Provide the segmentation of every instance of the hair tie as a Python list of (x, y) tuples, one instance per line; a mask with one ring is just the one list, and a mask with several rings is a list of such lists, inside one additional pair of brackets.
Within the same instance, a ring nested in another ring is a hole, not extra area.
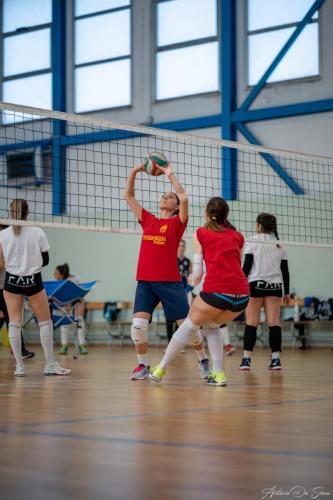
[(216, 217), (214, 216), (213, 215), (212, 220), (216, 221)]

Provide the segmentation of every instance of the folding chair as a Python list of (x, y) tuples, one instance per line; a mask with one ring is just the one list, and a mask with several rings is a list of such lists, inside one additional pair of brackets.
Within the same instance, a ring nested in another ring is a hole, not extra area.
[[(55, 329), (61, 326), (73, 324), (77, 326), (78, 320), (75, 308), (82, 298), (90, 292), (96, 285), (96, 281), (78, 284), (70, 279), (60, 281), (44, 281), (44, 286), (49, 302), (54, 329)], [(77, 348), (73, 358), (77, 359), (79, 352), (78, 338), (76, 337), (75, 347)], [(34, 317), (32, 311), (27, 320), (25, 321), (23, 326), (26, 326)]]

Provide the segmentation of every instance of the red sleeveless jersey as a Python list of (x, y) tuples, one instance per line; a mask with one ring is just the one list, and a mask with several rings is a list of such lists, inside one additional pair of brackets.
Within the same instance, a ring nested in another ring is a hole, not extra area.
[(180, 240), (181, 240), (188, 222), (182, 223), (178, 215), (170, 218), (159, 219), (143, 208), (140, 223), (143, 229), (143, 233), (139, 255), (136, 280), (141, 281), (181, 281), (177, 260), (177, 252)]
[(206, 275), (202, 290), (207, 293), (220, 293), (236, 295), (238, 294), (249, 295), (249, 286), (248, 281), (241, 267), (241, 259), (240, 252), (244, 244), (244, 238), (241, 233), (231, 229), (226, 229), (222, 232), (215, 232), (202, 227), (197, 230), (197, 237), (203, 249), (203, 256), (206, 266)]

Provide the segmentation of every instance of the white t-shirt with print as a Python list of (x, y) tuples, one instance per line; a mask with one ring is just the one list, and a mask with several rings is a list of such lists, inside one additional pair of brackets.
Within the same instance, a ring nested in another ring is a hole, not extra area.
[[(244, 254), (253, 254), (253, 263), (247, 280), (250, 282), (261, 280), (271, 283), (283, 283), (282, 275), (280, 267), (282, 260), (287, 260), (287, 254), (286, 249), (277, 246), (278, 241), (274, 235), (263, 233), (255, 234), (251, 239), (251, 241), (246, 243), (244, 249)], [(271, 240), (273, 244), (264, 244), (260, 243), (260, 240)]]
[(47, 252), (49, 249), (49, 244), (45, 234), (42, 229), (37, 227), (23, 226), (19, 235), (15, 235), (11, 226), (0, 232), (0, 243), (1, 243), (4, 256), (6, 271), (17, 276), (24, 276), (36, 274), (42, 270), (42, 257), (41, 252)]

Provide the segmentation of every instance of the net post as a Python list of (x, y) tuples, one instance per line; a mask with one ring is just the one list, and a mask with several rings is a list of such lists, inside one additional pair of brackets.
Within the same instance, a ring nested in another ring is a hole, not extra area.
[[(228, 140), (235, 141), (237, 132), (236, 126), (232, 121), (232, 114), (236, 105), (236, 2), (233, 0), (222, 0), (221, 5), (221, 18), (222, 34), (223, 40), (221, 54), (221, 73), (220, 78), (221, 82), (222, 126), (222, 138)], [(226, 147), (222, 147), (222, 197), (227, 200), (237, 200), (238, 188), (237, 183), (238, 179), (237, 172), (237, 153), (236, 149)]]
[[(52, 0), (52, 80), (52, 105), (54, 110), (59, 111), (66, 111), (66, 0)], [(65, 212), (66, 208), (66, 148), (61, 145), (61, 137), (66, 136), (66, 122), (61, 120), (53, 119), (52, 122), (52, 190), (53, 194), (52, 199), (52, 211), (53, 215), (59, 215)]]

